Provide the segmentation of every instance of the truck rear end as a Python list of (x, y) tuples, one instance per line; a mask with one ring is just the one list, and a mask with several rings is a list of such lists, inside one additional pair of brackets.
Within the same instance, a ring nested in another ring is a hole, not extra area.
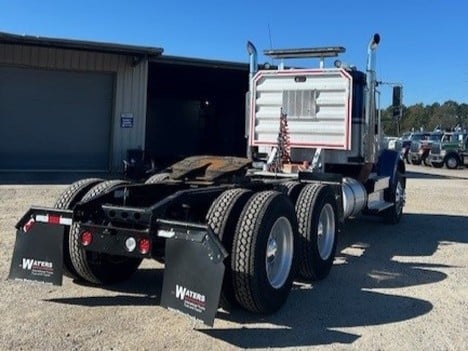
[(266, 54), (281, 59), (305, 56), (320, 58), (321, 66), (314, 69), (279, 69), (257, 71), (256, 47), (249, 43), (251, 64), (246, 134), (249, 147), (248, 158), (207, 156), (194, 156), (176, 163), (164, 172), (153, 176), (143, 183), (132, 184), (119, 180), (86, 179), (73, 184), (60, 196), (53, 208), (32, 207), (18, 223), (16, 244), (9, 278), (61, 284), (62, 274), (97, 285), (110, 284), (129, 279), (144, 258), (162, 261), (165, 267), (161, 304), (212, 325), (219, 304), (226, 308), (239, 306), (253, 313), (272, 313), (284, 305), (295, 279), (312, 282), (326, 278), (332, 268), (338, 241), (345, 219), (363, 213), (383, 217), (387, 223), (397, 224), (402, 217), (405, 200), (405, 167), (396, 151), (379, 149), (381, 135), (376, 106), (377, 87), (374, 54), (381, 37), (374, 35), (369, 43), (366, 73), (336, 61), (334, 68), (324, 68), (323, 61), (344, 51), (341, 47), (304, 49), (270, 50)]
[[(97, 179), (85, 179), (75, 183), (66, 189), (56, 202), (55, 208), (33, 207), (18, 221), (15, 248), (10, 273), (10, 279), (38, 281), (61, 286), (63, 275), (97, 285), (105, 285), (127, 280), (137, 269), (142, 260), (146, 258), (154, 259), (165, 263), (166, 269), (162, 300), (162, 304), (168, 307), (181, 308), (187, 313), (210, 324), (218, 307), (224, 271), (223, 259), (228, 255), (219, 239), (208, 226), (207, 219), (211, 204), (224, 192), (234, 187), (221, 178), (237, 177), (239, 171), (244, 173), (249, 160), (237, 158), (209, 158), (200, 157), (174, 165), (170, 177), (153, 176), (144, 184), (132, 184), (120, 180), (104, 181)], [(192, 295), (198, 294), (200, 305), (194, 306), (179, 297), (186, 294), (188, 287)]]

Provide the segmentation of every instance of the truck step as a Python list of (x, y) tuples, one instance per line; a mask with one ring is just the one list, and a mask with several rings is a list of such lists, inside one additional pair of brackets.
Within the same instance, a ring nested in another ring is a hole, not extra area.
[(376, 192), (380, 190), (383, 190), (389, 187), (390, 176), (380, 176), (374, 175), (376, 176), (371, 176), (368, 180), (365, 185), (367, 191), (370, 193)]
[(375, 202), (370, 205), (372, 206), (369, 206), (369, 210), (373, 212), (380, 212), (389, 208), (393, 206), (394, 204), (391, 202), (382, 201), (378, 202)]

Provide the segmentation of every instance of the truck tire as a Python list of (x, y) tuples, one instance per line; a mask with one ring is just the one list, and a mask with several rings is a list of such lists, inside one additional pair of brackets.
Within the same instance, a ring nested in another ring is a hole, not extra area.
[(295, 206), (296, 203), (299, 195), (301, 191), (305, 184), (297, 181), (288, 181), (290, 182), (286, 182), (279, 185), (279, 191), (287, 195)]
[[(68, 186), (57, 199), (54, 205), (54, 208), (71, 210), (81, 199), (88, 190), (104, 180), (97, 178), (89, 178), (77, 181)], [(69, 239), (70, 227), (66, 227), (65, 229), (63, 241), (63, 270), (64, 275), (73, 279), (79, 278), (77, 273), (72, 264), (68, 248), (69, 246)]]
[(244, 207), (239, 219), (233, 241), (232, 256), (232, 280), (236, 299), (240, 306), (251, 312), (265, 314), (272, 313), (280, 308), (286, 300), (291, 289), (295, 271), (295, 249), (297, 245), (297, 221), (293, 205), (286, 195), (275, 191), (263, 191), (252, 196)]
[(443, 162), (433, 162), (431, 163), (434, 168), (442, 168), (444, 164)]
[(169, 178), (169, 173), (159, 173), (153, 175), (145, 181), (145, 184), (152, 184), (159, 183)]
[(403, 158), (406, 162), (407, 164), (411, 164), (409, 156), (409, 148), (405, 148), (405, 150), (403, 152)]
[[(71, 261), (76, 272), (80, 278), (90, 283), (98, 285), (111, 284), (127, 280), (137, 269), (143, 259), (139, 258), (134, 258), (97, 253), (84, 250), (81, 246), (80, 241), (80, 227), (79, 223), (73, 223), (70, 230), (69, 249)], [(82, 199), (84, 201), (89, 200), (112, 188), (129, 182), (120, 180), (111, 180), (100, 183), (89, 190)]]
[(405, 188), (406, 184), (403, 175), (399, 172), (397, 172), (395, 185), (390, 189), (385, 190), (384, 195), (384, 199), (389, 202), (393, 202), (393, 206), (383, 211), (384, 222), (388, 224), (395, 224), (399, 223), (402, 217), (403, 213), (403, 209), (405, 202)]
[[(214, 234), (218, 236), (221, 242), (228, 253), (232, 252), (233, 239), (239, 217), (243, 208), (248, 200), (252, 195), (252, 191), (244, 189), (232, 189), (224, 192), (212, 203), (206, 216), (207, 222)], [(223, 285), (221, 293), (220, 302), (221, 307), (228, 310), (237, 305), (232, 282), (231, 255), (225, 259), (225, 271)]]
[(421, 160), (417, 159), (412, 159), (411, 161), (413, 165), (421, 165)]
[(332, 267), (335, 255), (337, 243), (338, 226), (337, 205), (333, 189), (329, 186), (318, 184), (308, 184), (302, 190), (297, 201), (296, 207), (299, 229), (299, 256), (298, 269), (299, 277), (308, 281), (322, 280), (328, 275)]
[(460, 161), (458, 155), (454, 154), (450, 154), (445, 157), (445, 164), (448, 169), (456, 169), (459, 167), (460, 163)]

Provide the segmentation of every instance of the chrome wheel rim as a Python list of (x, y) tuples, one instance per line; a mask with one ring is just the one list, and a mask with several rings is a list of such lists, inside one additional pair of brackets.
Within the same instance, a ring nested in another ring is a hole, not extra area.
[(447, 165), (449, 168), (453, 168), (457, 167), (457, 162), (455, 158), (451, 157), (447, 160)]
[(327, 260), (331, 256), (335, 240), (335, 215), (334, 210), (331, 204), (327, 203), (322, 209), (320, 213), (317, 230), (317, 243), (318, 251), (320, 256), (323, 260)]
[(285, 217), (280, 217), (275, 222), (271, 229), (267, 243), (265, 260), (267, 276), (269, 282), (273, 288), (278, 289), (282, 287), (289, 276), (293, 259), (293, 231), (290, 221)]
[(396, 214), (398, 215), (401, 213), (405, 203), (405, 191), (402, 184), (400, 180), (397, 183), (395, 194), (395, 206)]

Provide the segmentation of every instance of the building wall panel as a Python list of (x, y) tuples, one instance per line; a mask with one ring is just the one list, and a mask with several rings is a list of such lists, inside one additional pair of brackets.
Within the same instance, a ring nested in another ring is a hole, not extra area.
[[(113, 109), (112, 130), (110, 163), (110, 170), (116, 172), (122, 170), (122, 160), (126, 157), (126, 149), (143, 148), (145, 144), (146, 97), (148, 69), (148, 62), (144, 59), (134, 67), (131, 56), (96, 52), (9, 44), (0, 43), (0, 65), (37, 68), (56, 70), (88, 72), (106, 72), (115, 74), (115, 81)], [(121, 114), (133, 115), (133, 128), (121, 128)]]

